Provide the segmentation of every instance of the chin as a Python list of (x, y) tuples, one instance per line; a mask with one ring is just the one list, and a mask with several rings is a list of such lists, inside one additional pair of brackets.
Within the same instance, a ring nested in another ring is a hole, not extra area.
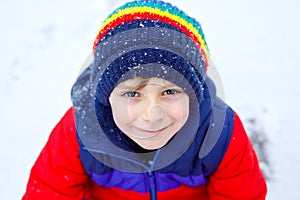
[(147, 150), (155, 150), (160, 148), (164, 146), (167, 142), (162, 143), (158, 144), (151, 144), (151, 142), (148, 144), (146, 144), (142, 142), (135, 141), (138, 145)]

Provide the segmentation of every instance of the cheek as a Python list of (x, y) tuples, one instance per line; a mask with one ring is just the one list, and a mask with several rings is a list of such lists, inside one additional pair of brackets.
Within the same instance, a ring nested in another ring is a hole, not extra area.
[(185, 122), (189, 114), (189, 103), (188, 98), (183, 98), (171, 104), (168, 104), (167, 108), (168, 106), (167, 112), (168, 116), (174, 119), (179, 122)]
[(126, 112), (127, 110), (128, 120), (128, 121), (133, 122), (137, 120), (141, 114), (140, 113), (140, 108), (136, 107), (137, 106), (127, 105)]
[(123, 101), (119, 99), (118, 100), (112, 101), (111, 100), (111, 105), (112, 109), (113, 117), (117, 125), (119, 126), (128, 124), (136, 119), (138, 115), (138, 109), (137, 109), (130, 105), (131, 104), (127, 101)]
[(126, 124), (126, 122), (128, 118), (128, 114), (124, 108), (124, 102), (113, 99), (110, 103), (111, 103), (112, 112), (113, 116), (115, 122), (119, 128), (124, 124)]

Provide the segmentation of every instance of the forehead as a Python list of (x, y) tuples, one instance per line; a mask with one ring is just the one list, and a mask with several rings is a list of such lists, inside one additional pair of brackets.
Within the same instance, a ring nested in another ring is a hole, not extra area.
[(120, 84), (115, 87), (120, 88), (127, 87), (125, 88), (131, 87), (129, 88), (134, 88), (147, 85), (157, 85), (165, 87), (173, 86), (177, 86), (175, 84), (171, 82), (164, 79), (155, 77), (150, 78), (134, 77), (136, 78), (129, 79), (120, 83)]

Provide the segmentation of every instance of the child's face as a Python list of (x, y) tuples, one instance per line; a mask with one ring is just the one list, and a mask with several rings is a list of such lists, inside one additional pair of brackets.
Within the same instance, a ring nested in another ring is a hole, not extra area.
[(157, 149), (165, 145), (185, 123), (189, 114), (189, 97), (180, 87), (166, 80), (159, 78), (151, 78), (147, 79), (139, 78), (134, 78), (120, 83), (112, 92), (109, 99), (112, 109), (113, 117), (116, 124), (119, 128), (122, 131), (130, 138), (145, 149)]

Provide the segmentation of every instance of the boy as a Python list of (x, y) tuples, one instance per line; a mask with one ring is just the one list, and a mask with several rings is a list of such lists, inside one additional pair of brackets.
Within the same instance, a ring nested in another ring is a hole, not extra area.
[(266, 194), (266, 184), (258, 165), (256, 155), (236, 113), (217, 97), (214, 83), (207, 75), (209, 53), (200, 24), (172, 5), (159, 1), (146, 0), (130, 2), (115, 10), (104, 22), (94, 43), (94, 60), (79, 76), (72, 89), (72, 106), (54, 129), (47, 143), (32, 169), (24, 199), (57, 199), (61, 200), (74, 199), (171, 199), (177, 198), (186, 199), (212, 199), (216, 200), (229, 199), (264, 199)]

